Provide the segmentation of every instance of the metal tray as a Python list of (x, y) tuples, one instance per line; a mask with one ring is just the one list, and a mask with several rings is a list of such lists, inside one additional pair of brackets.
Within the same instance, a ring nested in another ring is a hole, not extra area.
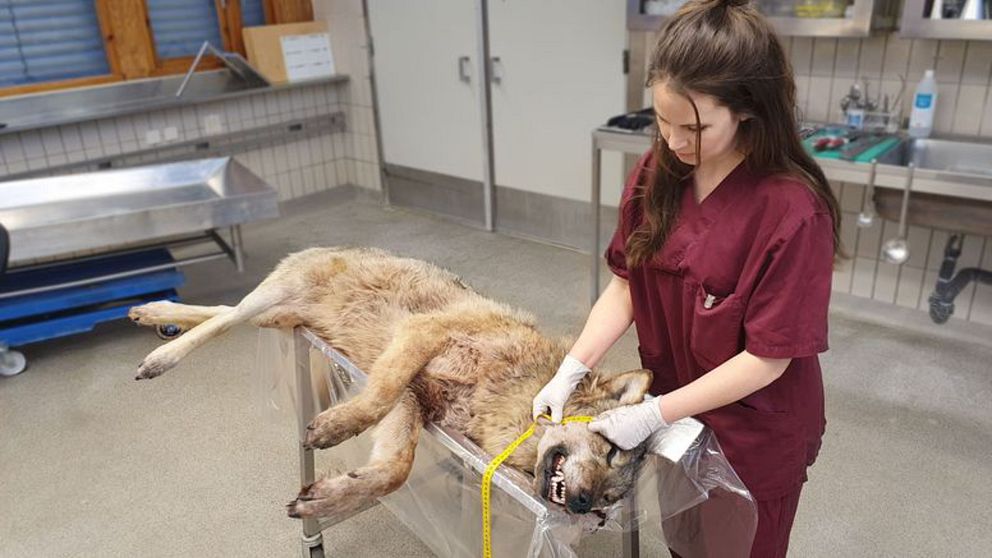
[(256, 220), (278, 216), (277, 195), (274, 189), (242, 165), (228, 157), (224, 157), (135, 168), (13, 181), (0, 184), (0, 221), (10, 234), (10, 265), (16, 265), (20, 261), (59, 256), (76, 252), (108, 249), (118, 246), (232, 226)]

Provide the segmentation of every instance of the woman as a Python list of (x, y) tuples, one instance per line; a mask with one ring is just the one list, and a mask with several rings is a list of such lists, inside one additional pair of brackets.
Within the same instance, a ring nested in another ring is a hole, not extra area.
[(548, 409), (557, 421), (572, 390), (633, 322), (637, 328), (642, 365), (655, 373), (652, 393), (660, 397), (602, 415), (589, 426), (624, 449), (636, 446), (657, 430), (684, 417), (695, 416), (714, 431), (728, 459), (758, 503), (759, 520), (750, 556), (784, 557), (807, 467), (815, 460), (825, 425), (822, 380), (817, 354), (827, 349), (827, 313), (833, 262), (838, 246), (839, 209), (825, 176), (802, 147), (796, 131), (795, 86), (790, 65), (769, 23), (744, 0), (690, 0), (664, 25), (651, 60), (648, 80), (659, 130), (652, 150), (643, 156), (629, 178), (622, 195), (619, 225), (605, 256), (614, 276), (594, 307), (581, 334), (555, 376), (534, 399), (535, 414)]

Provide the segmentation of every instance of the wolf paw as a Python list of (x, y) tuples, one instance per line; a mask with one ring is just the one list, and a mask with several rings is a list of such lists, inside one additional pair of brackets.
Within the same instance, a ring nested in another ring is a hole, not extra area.
[(147, 356), (139, 366), (137, 376), (134, 378), (137, 380), (154, 378), (173, 368), (179, 359), (171, 356), (170, 351), (164, 350), (169, 348), (169, 345), (164, 345)]
[(322, 449), (335, 446), (346, 440), (358, 435), (365, 429), (361, 421), (339, 407), (330, 409), (317, 416), (308, 426), (304, 446), (310, 449)]
[(170, 301), (157, 301), (134, 307), (129, 310), (128, 315), (129, 319), (140, 325), (149, 326), (169, 323), (169, 318), (172, 313), (171, 309), (177, 305)]
[(303, 488), (295, 499), (286, 506), (288, 516), (295, 518), (315, 518), (342, 519), (361, 506), (362, 495), (346, 489), (351, 478), (337, 477), (330, 479), (322, 479)]

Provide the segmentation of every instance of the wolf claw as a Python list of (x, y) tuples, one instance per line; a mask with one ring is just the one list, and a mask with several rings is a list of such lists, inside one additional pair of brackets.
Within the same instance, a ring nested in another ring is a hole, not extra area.
[(173, 359), (157, 355), (156, 351), (150, 355), (139, 365), (137, 379), (150, 379), (159, 376), (174, 367), (176, 363)]
[(348, 439), (356, 436), (364, 430), (352, 420), (345, 418), (345, 413), (333, 412), (338, 409), (332, 409), (318, 416), (308, 425), (304, 447), (308, 449), (325, 449), (335, 446)]

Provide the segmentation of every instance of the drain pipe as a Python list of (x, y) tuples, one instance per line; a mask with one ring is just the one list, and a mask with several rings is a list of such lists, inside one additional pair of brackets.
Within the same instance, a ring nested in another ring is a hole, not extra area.
[(963, 235), (952, 235), (948, 240), (934, 292), (929, 296), (930, 316), (935, 323), (942, 324), (946, 322), (954, 312), (954, 298), (973, 281), (992, 285), (992, 271), (975, 268), (961, 269), (955, 276), (955, 269), (963, 241)]

